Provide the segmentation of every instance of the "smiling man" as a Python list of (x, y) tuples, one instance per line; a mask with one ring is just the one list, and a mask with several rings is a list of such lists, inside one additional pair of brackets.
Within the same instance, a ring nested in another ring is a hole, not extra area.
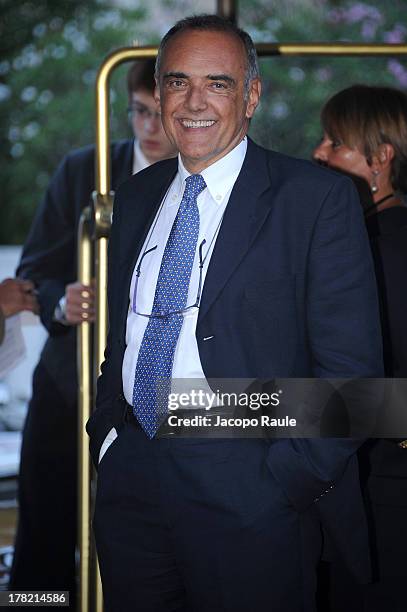
[[(169, 139), (180, 147), (183, 163), (190, 173), (198, 173), (226, 155), (241, 143), (247, 132), (250, 119), (254, 113), (259, 101), (261, 86), (257, 68), (252, 67), (250, 74), (246, 75), (247, 58), (243, 52), (242, 42), (238, 37), (221, 35), (216, 31), (191, 30), (185, 32), (182, 36), (168, 42), (166, 52), (157, 67), (159, 78), (159, 86), (156, 92), (156, 98), (165, 110), (163, 114), (163, 125)], [(190, 54), (191, 48), (196, 49), (196, 53)], [(207, 72), (210, 67), (214, 72)]]
[[(357, 578), (366, 579), (368, 564), (365, 527), (354, 454), (359, 444), (354, 440), (164, 438), (156, 434), (168, 414), (168, 396), (158, 392), (161, 382), (168, 391), (174, 379), (238, 379), (270, 379), (277, 377), (333, 377), (380, 376), (382, 370), (380, 337), (373, 270), (357, 197), (351, 182), (327, 170), (262, 149), (245, 136), (262, 92), (254, 46), (248, 34), (218, 16), (189, 17), (177, 23), (164, 37), (157, 57), (155, 94), (167, 136), (180, 153), (178, 159), (161, 162), (130, 179), (117, 192), (110, 243), (108, 292), (110, 325), (106, 357), (99, 380), (96, 410), (88, 423), (92, 456), (99, 472), (94, 524), (107, 612), (222, 612), (311, 612), (315, 610), (315, 568), (321, 552), (321, 523)], [(338, 508), (345, 509), (338, 521)]]

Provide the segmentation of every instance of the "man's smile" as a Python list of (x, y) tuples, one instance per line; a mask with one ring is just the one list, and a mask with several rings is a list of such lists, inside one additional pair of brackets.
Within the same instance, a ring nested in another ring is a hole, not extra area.
[(180, 122), (183, 127), (195, 129), (198, 128), (206, 128), (210, 127), (216, 123), (216, 121), (214, 120), (202, 120), (184, 119), (180, 119)]

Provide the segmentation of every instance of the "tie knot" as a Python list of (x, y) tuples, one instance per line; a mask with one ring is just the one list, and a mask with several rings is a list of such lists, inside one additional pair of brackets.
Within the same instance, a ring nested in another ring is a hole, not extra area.
[(187, 177), (186, 182), (185, 194), (189, 196), (195, 198), (205, 189), (206, 185), (204, 178), (199, 174), (194, 174)]

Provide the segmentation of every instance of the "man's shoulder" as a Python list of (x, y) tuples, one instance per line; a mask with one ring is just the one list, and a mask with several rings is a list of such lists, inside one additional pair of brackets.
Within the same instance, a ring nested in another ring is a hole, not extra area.
[(250, 140), (249, 148), (255, 156), (263, 157), (270, 172), (270, 176), (273, 181), (277, 180), (281, 183), (288, 183), (292, 185), (300, 184), (304, 186), (311, 185), (331, 186), (339, 180), (343, 180), (343, 175), (328, 168), (320, 165), (312, 161), (294, 157), (270, 149), (266, 149)]
[(251, 141), (247, 153), (248, 160), (245, 169), (244, 182), (246, 189), (250, 189), (253, 184), (262, 186), (261, 190), (264, 197), (269, 197), (274, 206), (274, 210), (288, 219), (296, 218), (300, 224), (316, 219), (322, 210), (336, 211), (341, 207), (344, 211), (350, 207), (360, 209), (360, 204), (356, 189), (353, 182), (350, 178), (339, 173), (310, 161), (293, 157), (261, 147)]

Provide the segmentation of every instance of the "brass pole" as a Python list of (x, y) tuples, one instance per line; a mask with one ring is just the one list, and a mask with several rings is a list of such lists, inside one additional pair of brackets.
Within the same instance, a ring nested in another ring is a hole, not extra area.
[(236, 0), (217, 0), (217, 15), (223, 17), (236, 24), (237, 22), (237, 5)]
[[(113, 70), (122, 63), (133, 60), (156, 57), (157, 47), (126, 47), (111, 53), (103, 63), (98, 73), (96, 89), (97, 124), (96, 129), (96, 191), (94, 195), (94, 226), (96, 242), (96, 277), (97, 293), (96, 316), (97, 323), (95, 355), (96, 378), (100, 371), (106, 341), (107, 319), (106, 294), (107, 262), (107, 244), (110, 228), (113, 199), (110, 178), (109, 115), (109, 78)], [(284, 55), (297, 56), (384, 56), (407, 55), (407, 45), (397, 44), (386, 44), (320, 43), (261, 43), (256, 46), (259, 57)], [(89, 552), (90, 530), (90, 509), (86, 499), (90, 499), (80, 488), (81, 499), (85, 500), (80, 512), (81, 579), (80, 594), (81, 599), (80, 612), (88, 612), (91, 600), (91, 612), (102, 612), (103, 608), (100, 579), (90, 576)], [(89, 464), (81, 458), (81, 484), (89, 475)], [(235, 8), (234, 2), (230, 2), (218, 0), (218, 11)], [(84, 395), (88, 395), (89, 405), (91, 401), (90, 385), (87, 391), (87, 383), (81, 382), (80, 388)], [(80, 445), (80, 453), (88, 454), (87, 445)], [(87, 336), (87, 347), (91, 347), (91, 339)], [(79, 435), (83, 435), (85, 418)], [(87, 358), (82, 356), (81, 363), (85, 363)], [(88, 248), (85, 238), (84, 249)], [(89, 327), (86, 323), (79, 328)], [(90, 588), (93, 583), (95, 594)], [(86, 347), (85, 354), (91, 350)], [(231, 12), (226, 17), (232, 16)]]
[[(91, 555), (90, 550), (90, 479), (91, 471), (88, 440), (85, 429), (85, 425), (91, 414), (92, 404), (92, 380), (93, 376), (92, 357), (92, 327), (90, 323), (85, 322), (77, 327), (77, 356), (79, 385), (78, 442), (78, 450), (79, 490), (78, 501), (79, 505), (78, 512), (78, 544), (80, 552), (79, 571), (79, 583), (78, 596), (81, 612), (89, 612), (89, 567)], [(89, 206), (83, 210), (80, 220), (78, 235), (78, 280), (84, 284), (90, 284), (93, 274), (93, 251), (91, 225), (91, 210)], [(82, 519), (87, 516), (87, 520)]]

